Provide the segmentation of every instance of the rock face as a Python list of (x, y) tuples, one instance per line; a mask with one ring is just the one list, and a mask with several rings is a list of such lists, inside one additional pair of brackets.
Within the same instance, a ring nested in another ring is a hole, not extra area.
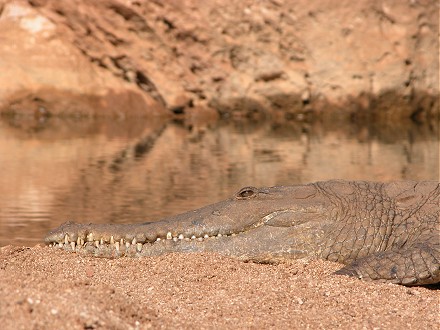
[(0, 110), (9, 113), (111, 115), (119, 116), (191, 112), (198, 108), (216, 108), (220, 113), (251, 112), (278, 112), (297, 115), (309, 112), (324, 112), (342, 108), (347, 112), (367, 113), (373, 105), (385, 117), (424, 117), (434, 114), (438, 105), (438, 11), (437, 1), (366, 0), (358, 1), (295, 1), (275, 0), (262, 2), (254, 0), (227, 2), (220, 0), (149, 1), (111, 0), (93, 1), (77, 0), (67, 1), (45, 0), (11, 1), (0, 0)]

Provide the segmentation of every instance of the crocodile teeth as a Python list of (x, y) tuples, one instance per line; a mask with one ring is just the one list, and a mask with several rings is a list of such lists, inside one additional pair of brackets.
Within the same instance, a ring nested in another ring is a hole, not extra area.
[[(114, 244), (117, 251), (120, 251), (120, 246), (125, 246), (127, 250), (131, 245), (135, 245), (138, 252), (141, 252), (143, 248), (143, 242), (138, 242), (137, 238), (133, 238), (131, 242), (126, 240), (122, 238), (118, 241), (115, 240), (114, 236), (111, 236), (109, 240), (102, 238), (98, 240), (93, 240), (93, 233), (88, 233), (85, 238), (78, 237), (75, 241), (70, 241), (70, 236), (66, 233), (62, 242), (50, 244), (49, 246), (54, 247), (56, 246), (62, 248), (65, 246), (70, 245), (73, 251), (74, 251), (83, 246), (85, 242), (92, 242), (95, 247), (98, 248), (102, 245), (107, 244), (113, 245)], [(225, 234), (219, 234), (211, 236), (209, 234), (205, 234), (202, 236), (198, 237), (195, 235), (189, 236), (191, 237), (186, 237), (182, 234), (178, 234), (177, 236), (173, 236), (172, 232), (167, 232), (166, 237), (167, 240), (172, 240), (176, 242), (179, 240), (191, 241), (192, 240), (203, 241), (204, 239), (213, 238), (227, 237), (231, 236), (233, 237), (237, 235), (237, 233)], [(164, 239), (164, 238), (157, 237), (155, 242), (158, 242)]]
[(139, 253), (140, 252), (142, 251), (142, 247), (143, 247), (142, 243), (137, 243), (136, 245), (136, 249)]

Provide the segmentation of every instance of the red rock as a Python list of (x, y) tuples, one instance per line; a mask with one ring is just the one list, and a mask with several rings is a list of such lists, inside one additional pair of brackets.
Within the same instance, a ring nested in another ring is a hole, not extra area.
[[(298, 113), (309, 111), (321, 112), (340, 108), (350, 112), (364, 109), (365, 99), (380, 100), (386, 97), (389, 104), (405, 104), (404, 110), (393, 109), (384, 116), (412, 116), (420, 98), (432, 100), (416, 113), (422, 117), (435, 112), (435, 97), (438, 93), (438, 11), (435, 1), (414, 2), (367, 0), (357, 1), (281, 1), (262, 2), (251, 0), (234, 2), (189, 0), (181, 1), (135, 1), (107, 0), (90, 2), (82, 0), (68, 1), (46, 0), (12, 1), (2, 0), (0, 13), (0, 112), (38, 113), (41, 106), (50, 114), (110, 115), (114, 116), (164, 114), (186, 111), (193, 106), (214, 106), (223, 112), (254, 112), (254, 106), (249, 109), (236, 109), (237, 104), (248, 103), (269, 112), (276, 110)], [(288, 96), (295, 101), (293, 108), (289, 101), (280, 109), (278, 99)]]

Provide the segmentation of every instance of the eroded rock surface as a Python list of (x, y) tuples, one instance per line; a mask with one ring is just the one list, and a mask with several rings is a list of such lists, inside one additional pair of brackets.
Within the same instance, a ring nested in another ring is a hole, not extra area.
[(235, 2), (190, 0), (180, 1), (137, 1), (107, 0), (90, 2), (82, 0), (68, 1), (42, 0), (15, 1), (1, 0), (0, 7), (0, 110), (9, 113), (112, 115), (118, 116), (191, 112), (193, 108), (215, 108), (221, 113), (232, 114), (237, 111), (294, 113), (319, 112), (342, 108), (348, 112), (367, 113), (373, 106), (386, 118), (399, 116), (423, 118), (436, 112), (438, 87), (438, 7), (436, 1), (365, 0), (354, 3), (350, 1), (290, 1), (278, 0), (261, 2), (253, 0)]

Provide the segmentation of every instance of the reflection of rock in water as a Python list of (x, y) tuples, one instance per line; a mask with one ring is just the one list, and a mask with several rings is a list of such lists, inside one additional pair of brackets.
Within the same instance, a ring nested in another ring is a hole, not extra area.
[[(265, 186), (291, 184), (335, 178), (380, 180), (415, 179), (438, 179), (438, 127), (405, 123), (398, 125), (373, 123), (368, 121), (322, 120), (299, 122), (276, 120), (218, 122), (212, 125), (180, 123), (169, 123), (134, 120), (117, 121), (63, 120), (51, 118), (34, 129), (32, 125), (10, 118), (0, 122), (0, 148), (3, 152), (1, 167), (6, 175), (0, 176), (0, 193), (4, 196), (0, 202), (0, 243), (13, 237), (40, 237), (50, 228), (65, 220), (113, 222), (138, 222), (180, 212), (226, 198), (244, 185)], [(1, 233), (8, 233), (8, 238), (3, 237)]]
[(132, 144), (126, 147), (115, 155), (109, 163), (109, 169), (113, 171), (120, 171), (123, 167), (125, 162), (134, 159), (139, 160), (145, 156), (153, 147), (157, 138), (162, 134), (166, 126), (159, 127), (156, 131), (145, 137), (141, 138)]
[(298, 183), (335, 178), (380, 180), (403, 179), (437, 179), (438, 167), (438, 147), (435, 130), (409, 123), (399, 129), (388, 126), (371, 125), (367, 123), (349, 123), (345, 121), (287, 122), (275, 122), (264, 121), (251, 124), (241, 122), (220, 122), (214, 127), (187, 127), (176, 123), (164, 126), (133, 142), (111, 156), (107, 156), (82, 169), (80, 175), (67, 193), (60, 196), (53, 210), (59, 222), (69, 219), (80, 221), (113, 222), (138, 222), (157, 219), (165, 215), (174, 214), (225, 198), (240, 187), (245, 185), (266, 186)]
[(156, 138), (153, 138), (149, 136), (143, 139), (136, 143), (134, 147), (134, 156), (136, 159), (140, 159), (145, 156), (154, 145)]

